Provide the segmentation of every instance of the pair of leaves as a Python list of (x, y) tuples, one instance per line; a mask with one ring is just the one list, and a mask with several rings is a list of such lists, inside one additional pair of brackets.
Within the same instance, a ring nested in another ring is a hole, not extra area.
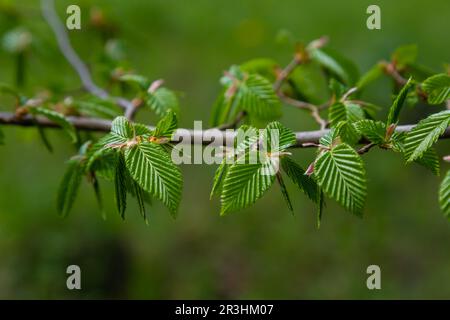
[[(151, 134), (155, 133), (162, 137), (166, 137), (171, 136), (176, 126), (174, 113), (170, 112), (167, 116), (160, 121), (153, 132), (141, 125), (134, 125), (124, 117), (118, 117), (112, 122), (111, 134), (121, 138), (120, 143), (119, 168), (123, 157), (126, 170), (136, 183), (146, 192), (162, 201), (168, 208), (172, 215), (176, 215), (177, 210), (181, 199), (182, 181), (181, 173), (178, 167), (174, 165), (169, 155), (159, 143), (154, 143), (147, 137), (155, 137)], [(116, 172), (116, 190), (123, 190), (117, 185), (124, 185), (122, 179), (125, 174), (121, 174), (118, 181)], [(123, 199), (123, 195), (118, 194), (116, 198)], [(119, 213), (124, 206), (122, 205), (118, 207)]]
[(269, 80), (256, 73), (249, 73), (243, 72), (238, 66), (233, 66), (226, 75), (221, 80), (225, 87), (219, 96), (213, 108), (211, 123), (214, 126), (233, 120), (239, 112), (245, 111), (248, 115), (251, 121), (267, 121), (275, 119), (281, 116), (281, 104)]
[[(255, 128), (245, 128), (251, 131), (240, 143), (235, 142), (234, 162), (230, 164), (225, 159), (216, 171), (211, 195), (221, 193), (222, 214), (248, 207), (257, 201), (273, 184), (276, 177), (289, 208), (292, 212), (292, 204), (280, 171), (280, 161), (282, 168), (293, 182), (312, 200), (317, 201), (317, 187), (314, 181), (309, 177), (304, 175), (305, 171), (286, 155), (285, 150), (296, 143), (296, 138), (294, 133), (277, 122), (271, 122), (259, 136)], [(259, 149), (253, 148), (256, 141)], [(251, 159), (256, 160), (252, 163)]]
[(321, 151), (314, 164), (314, 174), (321, 189), (329, 196), (335, 200), (345, 208), (354, 214), (361, 215), (364, 205), (367, 193), (365, 171), (362, 160), (356, 151), (346, 143), (334, 144), (333, 131), (329, 136), (322, 139), (321, 143), (325, 142), (329, 147)]

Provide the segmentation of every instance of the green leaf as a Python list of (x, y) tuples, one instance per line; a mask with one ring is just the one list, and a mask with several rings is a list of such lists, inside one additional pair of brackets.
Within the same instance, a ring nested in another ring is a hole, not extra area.
[(141, 215), (144, 219), (147, 224), (148, 224), (145, 205), (145, 193), (143, 189), (139, 186), (139, 184), (134, 181), (133, 182), (134, 194), (136, 198), (138, 205), (139, 210)]
[(254, 117), (260, 120), (272, 120), (281, 116), (281, 104), (269, 81), (261, 76), (256, 74), (249, 74), (246, 79), (240, 84), (237, 95), (238, 103), (239, 107), (246, 111), (252, 117)]
[[(253, 204), (270, 188), (274, 181), (275, 175), (274, 165), (270, 159), (266, 161), (260, 159), (257, 163), (237, 162), (230, 166), (226, 175), (222, 188), (221, 201), (222, 205), (221, 212), (221, 216), (229, 212), (245, 208)], [(248, 152), (245, 159), (255, 156), (254, 152)]]
[(229, 166), (225, 161), (223, 161), (216, 170), (215, 172), (212, 189), (210, 195), (210, 199), (214, 196), (219, 194), (222, 192), (222, 188), (223, 182), (228, 170)]
[(163, 202), (168, 208), (172, 215), (175, 216), (181, 199), (182, 183), (182, 177), (179, 168), (173, 164), (169, 154), (167, 154), (162, 147), (156, 144), (146, 143), (141, 143), (125, 150), (126, 165), (133, 179), (146, 191)]
[(407, 82), (400, 91), (390, 108), (387, 121), (387, 127), (391, 124), (396, 123), (398, 122), (401, 109), (406, 98), (407, 94), (410, 89), (414, 84), (411, 78), (409, 78)]
[(46, 117), (46, 118), (60, 126), (69, 136), (72, 140), (73, 143), (77, 143), (78, 139), (75, 127), (65, 118), (63, 114), (57, 112), (46, 108), (40, 107), (33, 107), (29, 109), (31, 114), (36, 115), (40, 115)]
[(405, 149), (405, 156), (408, 162), (414, 161), (422, 156), (437, 140), (445, 131), (450, 122), (450, 110), (446, 110), (432, 115), (422, 120), (407, 134), (404, 147)]
[(177, 128), (178, 124), (177, 118), (175, 113), (173, 111), (169, 111), (158, 123), (155, 130), (153, 134), (153, 136), (158, 137), (164, 137), (170, 139), (171, 139), (173, 134)]
[(148, 78), (145, 77), (140, 75), (132, 74), (125, 74), (120, 77), (119, 80), (129, 83), (136, 84), (142, 91), (146, 91), (149, 87), (151, 83)]
[(340, 144), (329, 150), (320, 154), (316, 161), (314, 168), (314, 172), (317, 177), (317, 181), (326, 194), (335, 200), (348, 210), (354, 214), (361, 215), (366, 196), (366, 178), (363, 163), (360, 157), (353, 148), (346, 144)]
[(251, 73), (255, 73), (260, 75), (273, 82), (276, 80), (276, 70), (278, 67), (278, 63), (272, 59), (266, 58), (257, 58), (245, 62), (240, 65), (240, 69), (244, 72)]
[(132, 123), (125, 117), (123, 116), (119, 116), (112, 121), (111, 128), (111, 133), (116, 134), (116, 135), (125, 139), (131, 139), (135, 137), (135, 130)]
[(441, 183), (439, 193), (439, 200), (441, 209), (446, 217), (450, 219), (450, 170), (449, 170)]
[(71, 209), (76, 198), (77, 193), (84, 173), (84, 169), (80, 159), (73, 159), (68, 162), (68, 167), (64, 175), (59, 187), (57, 195), (57, 209), (59, 214), (63, 216), (67, 216)]
[(114, 181), (115, 189), (115, 197), (116, 205), (118, 212), (123, 219), (125, 219), (125, 213), (127, 205), (127, 170), (124, 157), (122, 153), (120, 153), (119, 156), (116, 168)]
[(384, 74), (383, 65), (379, 63), (375, 65), (368, 71), (363, 75), (361, 77), (356, 84), (357, 89), (358, 87), (358, 92), (359, 92), (365, 88), (370, 84), (375, 81), (379, 78)]
[(426, 79), (422, 84), (422, 88), (428, 95), (428, 103), (433, 104), (440, 104), (444, 102), (450, 98), (450, 76), (446, 74), (437, 74)]
[(148, 93), (148, 97), (146, 103), (156, 114), (160, 116), (164, 116), (170, 110), (177, 113), (179, 112), (179, 104), (178, 99), (176, 95), (173, 91), (168, 89), (164, 87), (159, 87), (156, 91), (152, 93)]
[(288, 79), (289, 83), (294, 90), (300, 100), (307, 101), (316, 104), (323, 104), (329, 97), (328, 84), (318, 63), (312, 61), (308, 63), (299, 65), (291, 74)]
[(337, 102), (330, 106), (329, 111), (329, 118), (332, 128), (338, 123), (342, 121), (347, 121), (351, 123), (364, 119), (364, 112), (360, 106), (354, 103), (348, 102), (343, 103), (341, 102)]
[(322, 190), (319, 190), (318, 193), (318, 207), (317, 216), (317, 220), (316, 225), (317, 223), (317, 229), (319, 229), (320, 228), (323, 214), (324, 206), (325, 208), (324, 194)]
[(78, 111), (81, 115), (93, 117), (97, 117), (111, 119), (115, 118), (121, 114), (121, 109), (113, 102), (100, 99), (91, 98), (90, 100), (82, 101), (75, 101), (70, 104)]
[(342, 56), (336, 52), (327, 48), (323, 48), (321, 49), (313, 49), (311, 53), (313, 59), (322, 65), (326, 69), (335, 75), (347, 85), (353, 85), (357, 81), (359, 77), (359, 73), (357, 68), (352, 61)]
[(415, 162), (431, 170), (434, 175), (439, 176), (440, 172), (440, 167), (439, 158), (436, 152), (433, 148), (431, 148), (424, 152), (424, 153), (421, 157), (415, 160)]
[(293, 160), (289, 157), (282, 157), (281, 160), (282, 169), (296, 186), (303, 192), (304, 192), (306, 196), (314, 202), (318, 204), (318, 200), (317, 186), (316, 182), (310, 177), (305, 174), (305, 170), (301, 167)]
[(278, 184), (279, 184), (283, 197), (288, 207), (292, 214), (294, 213), (293, 208), (292, 202), (291, 202), (289, 194), (285, 185), (282, 177), (280, 173), (281, 172), (277, 172), (276, 176)]
[(263, 132), (263, 137), (265, 144), (265, 146), (269, 152), (274, 152), (283, 151), (292, 146), (296, 144), (296, 138), (295, 133), (291, 130), (285, 127), (279, 122), (272, 122), (268, 124)]
[(356, 129), (366, 138), (371, 142), (376, 144), (381, 145), (385, 143), (386, 131), (386, 124), (380, 121), (369, 120), (365, 119), (357, 122), (355, 124)]
[(394, 52), (391, 57), (391, 59), (395, 64), (398, 69), (402, 69), (411, 64), (415, 62), (417, 57), (417, 45), (413, 44), (409, 44), (411, 45), (405, 45), (397, 48)]

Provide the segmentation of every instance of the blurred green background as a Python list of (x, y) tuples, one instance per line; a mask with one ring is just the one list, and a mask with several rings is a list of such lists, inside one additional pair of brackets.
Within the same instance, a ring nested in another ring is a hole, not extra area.
[[(332, 201), (328, 201), (320, 230), (315, 229), (315, 207), (289, 184), (295, 207), (295, 216), (290, 215), (276, 186), (251, 208), (220, 218), (218, 199), (208, 200), (215, 165), (182, 165), (185, 183), (179, 217), (174, 221), (161, 204), (156, 202), (150, 209), (150, 224), (146, 226), (132, 203), (125, 222), (114, 212), (112, 184), (101, 184), (107, 204), (108, 219), (102, 220), (90, 186), (85, 182), (70, 216), (64, 220), (55, 213), (55, 194), (65, 168), (64, 162), (76, 151), (59, 130), (48, 131), (55, 150), (52, 155), (44, 149), (34, 129), (4, 127), (6, 144), (0, 148), (0, 298), (136, 298), (155, 299), (272, 298), (276, 299), (385, 298), (450, 298), (450, 225), (438, 208), (437, 195), (439, 179), (421, 167), (414, 165), (406, 168), (400, 155), (376, 150), (364, 156), (367, 168), (369, 193), (364, 218), (359, 219), (346, 212)], [(79, 4), (82, 9), (82, 30), (69, 32), (74, 46), (93, 71), (100, 84), (106, 36), (121, 38), (129, 67), (153, 79), (164, 78), (168, 86), (178, 91), (181, 97), (181, 127), (192, 127), (194, 119), (208, 121), (210, 108), (220, 89), (218, 81), (223, 71), (233, 64), (257, 57), (273, 57), (283, 65), (290, 60), (294, 47), (276, 40), (281, 30), (287, 30), (298, 39), (308, 41), (324, 35), (330, 35), (330, 45), (354, 60), (362, 72), (381, 59), (386, 59), (398, 45), (415, 43), (419, 45), (419, 61), (438, 71), (449, 58), (450, 47), (449, 38), (450, 4), (448, 0), (368, 1), (330, 1), (270, 0), (238, 1), (108, 0), (98, 1), (60, 0), (57, 5), (60, 16), (65, 17), (65, 8), (70, 4)], [(79, 79), (59, 52), (52, 33), (41, 17), (38, 1), (16, 1), (0, 0), (0, 36), (18, 25), (24, 26), (33, 33), (34, 46), (27, 58), (27, 84), (23, 91), (30, 94), (44, 88), (73, 91), (80, 87)], [(282, 123), (296, 130), (316, 129), (315, 124), (302, 112), (285, 107)], [(383, 106), (390, 105), (391, 82), (385, 78), (369, 89), (364, 98)], [(14, 58), (2, 50), (0, 54), (0, 82), (14, 83)], [(82, 271), (82, 291), (66, 290), (66, 266), (78, 264)], [(382, 290), (369, 291), (366, 287), (366, 267), (372, 264), (380, 265), (382, 272)], [(382, 30), (371, 31), (366, 28), (366, 6), (377, 3), (381, 7)], [(437, 109), (423, 106), (403, 112), (402, 123), (411, 123)], [(295, 156), (305, 167), (313, 158), (313, 150), (295, 150)], [(101, 11), (108, 23), (106, 27), (93, 26), (90, 17)], [(439, 155), (448, 153), (450, 141), (441, 141), (438, 146)], [(155, 117), (144, 112), (138, 120), (153, 124)], [(0, 103), (1, 110), (12, 110), (11, 101), (3, 99)]]

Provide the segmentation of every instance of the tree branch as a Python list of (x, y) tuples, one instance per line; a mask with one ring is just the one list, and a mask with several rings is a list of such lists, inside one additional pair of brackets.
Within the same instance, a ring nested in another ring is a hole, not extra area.
[[(82, 61), (73, 48), (70, 43), (68, 34), (65, 27), (57, 15), (55, 8), (54, 0), (41, 0), (41, 8), (43, 16), (55, 34), (59, 48), (66, 59), (77, 73), (85, 90), (98, 97), (104, 99), (111, 98), (107, 91), (99, 87), (95, 84), (85, 63)], [(134, 106), (132, 102), (122, 97), (111, 97), (115, 102), (125, 110), (134, 109)]]
[[(172, 142), (176, 143), (181, 142), (192, 144), (209, 144), (215, 141), (218, 146), (222, 142), (227, 143), (232, 142), (235, 136), (235, 132), (231, 130), (227, 131), (220, 130), (216, 128), (204, 130), (183, 129), (181, 128), (176, 131)], [(35, 119), (29, 115), (18, 118), (15, 114), (7, 112), (0, 112), (0, 124), (5, 125), (28, 126), (35, 126), (37, 122), (41, 127), (55, 128), (59, 128), (59, 126), (46, 118), (38, 117)], [(68, 121), (72, 123), (78, 130), (105, 132), (109, 132), (111, 128), (111, 121), (103, 119), (80, 117), (67, 117)], [(321, 137), (329, 132), (329, 129), (301, 132), (295, 132), (297, 143), (292, 147), (301, 148), (310, 147), (318, 143)], [(395, 131), (402, 132), (408, 132), (416, 125), (403, 125), (397, 127)], [(449, 126), (440, 138), (445, 139), (450, 138), (450, 128)], [(149, 125), (149, 129), (155, 129)]]

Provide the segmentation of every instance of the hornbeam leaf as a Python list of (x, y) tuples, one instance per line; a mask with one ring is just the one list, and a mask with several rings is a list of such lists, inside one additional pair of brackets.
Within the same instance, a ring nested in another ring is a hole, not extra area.
[(347, 102), (345, 103), (339, 102), (332, 105), (329, 110), (329, 119), (331, 123), (331, 126), (335, 126), (338, 122), (343, 121), (347, 121), (351, 123), (364, 119), (364, 112), (362, 108), (358, 105), (353, 103)]
[(263, 139), (268, 152), (274, 152), (283, 151), (292, 146), (296, 144), (296, 138), (295, 133), (291, 130), (287, 128), (280, 123), (276, 121), (268, 124), (263, 132)]
[(425, 151), (421, 157), (415, 160), (415, 162), (431, 170), (434, 175), (439, 176), (440, 172), (440, 169), (439, 158), (436, 152), (433, 148), (431, 148), (426, 151)]
[(444, 132), (449, 125), (450, 121), (450, 110), (446, 110), (435, 114), (433, 114), (422, 120), (407, 134), (404, 146), (407, 162), (413, 161), (421, 157), (438, 139)]
[(134, 194), (135, 194), (139, 209), (141, 215), (144, 219), (147, 224), (148, 224), (145, 205), (145, 193), (144, 191), (136, 181), (133, 181)]
[(148, 93), (148, 97), (146, 103), (157, 115), (162, 116), (166, 114), (170, 109), (174, 112), (179, 112), (179, 104), (178, 99), (176, 95), (173, 91), (168, 89), (164, 87), (159, 87), (156, 91), (152, 93)]
[(228, 170), (229, 166), (224, 160), (219, 166), (216, 170), (214, 178), (213, 183), (212, 189), (210, 195), (210, 199), (214, 196), (220, 194), (222, 190), (222, 186), (223, 182)]
[(71, 103), (71, 107), (72, 106), (80, 113), (85, 116), (98, 117), (111, 119), (116, 117), (121, 114), (121, 109), (114, 103), (110, 101), (105, 100), (101, 99), (91, 98), (88, 100), (84, 100), (80, 101), (76, 100)]
[(357, 122), (355, 124), (356, 129), (365, 137), (371, 142), (379, 145), (385, 143), (386, 131), (386, 126), (384, 122), (365, 119)]
[(379, 78), (384, 74), (383, 69), (383, 64), (379, 63), (375, 65), (368, 71), (363, 75), (361, 77), (356, 84), (357, 89), (358, 87), (358, 92), (359, 92), (373, 82)]
[(284, 200), (285, 200), (289, 210), (290, 210), (292, 214), (294, 213), (293, 208), (293, 206), (289, 196), (289, 194), (285, 185), (282, 177), (280, 173), (281, 172), (277, 172), (276, 177), (282, 193)]
[(412, 78), (409, 78), (407, 82), (402, 88), (399, 93), (396, 97), (391, 107), (390, 108), (386, 125), (388, 126), (391, 124), (396, 123), (398, 122), (401, 109), (407, 96), (408, 92), (413, 85)]
[(417, 57), (417, 53), (418, 49), (416, 44), (409, 44), (411, 45), (406, 45), (398, 47), (394, 52), (391, 57), (391, 59), (395, 64), (397, 68), (402, 69), (407, 66), (415, 62)]
[(339, 79), (343, 81), (348, 85), (352, 85), (358, 80), (359, 76), (359, 72), (357, 68), (353, 62), (342, 56), (336, 52), (326, 48), (320, 49), (313, 49), (311, 53), (313, 59), (320, 63), (323, 67), (331, 72), (336, 75)]
[(178, 124), (177, 118), (176, 114), (173, 111), (169, 111), (158, 123), (155, 130), (153, 134), (153, 136), (158, 137), (165, 137), (169, 139), (171, 139), (173, 134), (177, 128)]
[(257, 74), (249, 74), (245, 80), (239, 85), (237, 96), (239, 107), (248, 112), (249, 115), (261, 120), (272, 120), (281, 116), (281, 104), (269, 81), (263, 77)]
[(127, 170), (124, 157), (122, 153), (120, 153), (119, 156), (116, 168), (114, 181), (115, 189), (115, 197), (116, 205), (118, 212), (123, 219), (125, 219), (125, 212), (127, 204)]
[(288, 176), (297, 187), (307, 195), (309, 199), (316, 203), (318, 202), (318, 194), (317, 192), (318, 188), (316, 182), (310, 177), (305, 174), (305, 170), (301, 167), (293, 160), (289, 157), (282, 157), (281, 160), (282, 169)]
[(181, 199), (182, 183), (182, 177), (179, 168), (173, 164), (170, 157), (160, 145), (143, 142), (125, 150), (126, 165), (133, 179), (146, 191), (163, 202), (168, 208), (172, 215), (175, 216)]
[(317, 178), (318, 183), (327, 195), (334, 199), (349, 211), (357, 215), (361, 215), (366, 196), (366, 181), (365, 172), (362, 160), (355, 150), (348, 145), (344, 143), (336, 146), (330, 150), (322, 153), (317, 158), (314, 168), (314, 172)]
[(120, 77), (119, 80), (129, 83), (132, 83), (138, 85), (141, 90), (147, 90), (149, 87), (151, 83), (149, 79), (143, 76), (134, 74), (125, 74)]
[(82, 163), (79, 159), (73, 159), (68, 162), (68, 167), (64, 175), (59, 187), (57, 195), (57, 209), (59, 214), (63, 216), (67, 216), (71, 209), (76, 197), (79, 187), (81, 183), (81, 179), (84, 174), (84, 169)]
[(325, 208), (324, 194), (322, 190), (318, 190), (318, 204), (317, 219), (316, 223), (317, 225), (317, 229), (319, 229), (320, 228), (323, 214), (324, 206)]
[[(230, 166), (227, 173), (222, 187), (221, 202), (222, 206), (221, 211), (221, 216), (229, 212), (245, 208), (256, 202), (271, 186), (273, 183), (275, 178), (274, 165), (270, 159), (266, 161), (260, 159), (257, 163), (237, 162)], [(255, 155), (256, 151), (247, 153), (246, 159), (248, 159)]]
[(73, 143), (77, 143), (78, 139), (75, 127), (65, 118), (63, 114), (57, 112), (46, 108), (40, 107), (33, 107), (29, 109), (31, 114), (35, 115), (39, 115), (44, 116), (51, 121), (59, 125), (69, 136), (71, 138)]
[(440, 104), (444, 102), (450, 98), (450, 76), (446, 74), (438, 74), (428, 78), (422, 83), (422, 87), (424, 91), (428, 94), (428, 103), (433, 104)]
[(121, 137), (126, 139), (130, 139), (134, 138), (135, 134), (135, 130), (132, 124), (127, 118), (123, 116), (120, 116), (115, 118), (112, 122), (111, 127), (111, 133), (113, 133)]
[(449, 170), (441, 183), (439, 193), (439, 200), (441, 209), (446, 217), (450, 219), (450, 170)]

